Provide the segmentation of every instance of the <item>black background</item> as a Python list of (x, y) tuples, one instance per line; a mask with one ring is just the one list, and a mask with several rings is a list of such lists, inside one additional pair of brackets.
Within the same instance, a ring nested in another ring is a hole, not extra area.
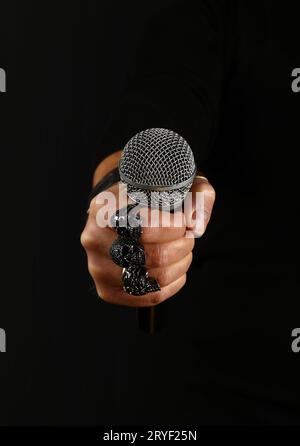
[[(87, 271), (85, 255), (79, 241), (85, 220), (86, 198), (90, 189), (94, 163), (119, 146), (100, 150), (100, 141), (109, 111), (115, 112), (119, 93), (127, 81), (143, 29), (151, 15), (170, 1), (56, 2), (11, 1), (1, 5), (0, 32), (0, 66), (7, 71), (7, 93), (0, 95), (1, 121), (1, 255), (2, 259), (0, 325), (7, 332), (7, 353), (0, 355), (0, 424), (176, 424), (185, 422), (207, 424), (299, 422), (299, 357), (291, 352), (291, 330), (299, 325), (299, 266), (297, 261), (299, 224), (297, 142), (298, 135), (299, 97), (291, 92), (291, 71), (298, 65), (297, 14), (272, 2), (234, 2), (244, 7), (240, 12), (241, 38), (238, 43), (239, 64), (223, 99), (225, 108), (214, 153), (222, 155), (213, 164), (209, 177), (218, 190), (214, 216), (195, 258), (201, 268), (201, 288), (197, 283), (200, 270), (191, 270), (186, 290), (166, 304), (166, 325), (160, 336), (148, 337), (136, 331), (134, 310), (108, 305), (98, 299)], [(278, 174), (289, 172), (289, 183), (278, 183)], [(267, 20), (259, 8), (264, 4)]]
[[(105, 2), (28, 1), (12, 2), (1, 4), (1, 36), (0, 65), (7, 72), (7, 94), (1, 94), (1, 126), (2, 266), (2, 287), (0, 303), (0, 327), (5, 328), (7, 335), (7, 353), (0, 358), (1, 424), (100, 424), (108, 422), (137, 422), (137, 418), (129, 416), (131, 408), (135, 411), (134, 402), (130, 402), (128, 414), (122, 414), (118, 406), (121, 385), (114, 374), (115, 368), (123, 368), (126, 375), (124, 330), (136, 343), (135, 315), (133, 311), (110, 306), (100, 302), (92, 288), (92, 282), (87, 273), (85, 258), (79, 239), (85, 220), (86, 198), (90, 189), (92, 170), (95, 160), (105, 157), (97, 148), (108, 110), (114, 108), (115, 100), (125, 81), (140, 33), (148, 17), (166, 2), (157, 1)], [(141, 370), (134, 370), (138, 376), (151, 358), (141, 359)], [(130, 395), (130, 387), (124, 394)]]

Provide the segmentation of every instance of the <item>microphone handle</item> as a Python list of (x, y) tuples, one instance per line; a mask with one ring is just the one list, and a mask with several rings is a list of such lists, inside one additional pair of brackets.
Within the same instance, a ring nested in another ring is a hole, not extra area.
[(165, 303), (160, 303), (159, 305), (151, 307), (142, 307), (136, 309), (136, 316), (137, 326), (140, 331), (152, 335), (156, 333), (161, 330), (161, 328), (165, 325), (164, 321), (165, 315)]
[[(136, 314), (137, 326), (140, 331), (149, 334), (154, 334), (160, 330), (164, 324), (165, 312), (165, 303), (160, 303), (159, 305), (151, 307), (145, 307), (137, 308)], [(180, 210), (181, 208), (184, 213), (184, 202), (179, 205)], [(176, 208), (172, 208), (169, 212), (172, 213), (176, 212)]]
[(156, 315), (155, 307), (146, 307), (144, 308), (137, 308), (137, 315), (136, 313), (137, 321), (137, 326), (139, 330), (145, 333), (150, 334), (154, 334), (156, 330)]

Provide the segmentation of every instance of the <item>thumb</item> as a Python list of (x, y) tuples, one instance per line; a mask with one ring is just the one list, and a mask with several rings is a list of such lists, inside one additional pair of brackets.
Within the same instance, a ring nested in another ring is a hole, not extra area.
[(187, 231), (186, 232), (187, 237), (195, 237), (193, 238), (201, 237), (204, 233), (206, 229), (208, 223), (210, 219), (215, 200), (216, 195), (215, 191), (213, 187), (209, 182), (207, 178), (199, 175), (200, 176), (196, 176), (191, 189), (191, 199), (192, 201), (187, 213), (186, 218)]

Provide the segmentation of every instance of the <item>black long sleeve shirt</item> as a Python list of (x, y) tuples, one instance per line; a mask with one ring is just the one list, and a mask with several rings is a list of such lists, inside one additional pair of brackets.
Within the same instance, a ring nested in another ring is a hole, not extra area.
[[(0, 356), (0, 424), (54, 425), (59, 424), (117, 425), (138, 424), (161, 426), (219, 424), (300, 424), (300, 354), (292, 351), (292, 330), (300, 326), (299, 281), (299, 177), (298, 162), (300, 89), (299, 1), (243, 0), (158, 0), (101, 2), (97, 1), (11, 1), (1, 3), (0, 67), (7, 71), (7, 93), (0, 93), (1, 120), (2, 224), (1, 252), (5, 268), (1, 277), (0, 326), (7, 332), (7, 352)], [(96, 155), (98, 163), (107, 153), (122, 148), (130, 137), (140, 130), (149, 127), (165, 127), (177, 131), (190, 143), (198, 164), (216, 189), (217, 199), (207, 232), (196, 244), (193, 263), (183, 290), (165, 303), (165, 322), (160, 334), (148, 337), (136, 330), (135, 310), (102, 303), (93, 292), (79, 236), (84, 224), (86, 200), (90, 187), (91, 160), (106, 109), (111, 101), (113, 105), (110, 123)], [(137, 35), (148, 16), (153, 16), (145, 29), (127, 87), (118, 104), (113, 96), (128, 72), (126, 49)]]
[[(186, 138), (194, 151), (198, 166), (206, 173), (216, 190), (217, 198), (211, 221), (204, 237), (197, 241), (193, 266), (188, 276), (188, 283), (182, 292), (168, 303), (165, 348), (175, 342), (173, 367), (177, 378), (180, 370), (182, 384), (176, 388), (176, 381), (166, 384), (166, 395), (172, 395), (172, 389), (179, 394), (178, 410), (182, 417), (199, 421), (288, 423), (299, 422), (300, 391), (299, 380), (300, 355), (292, 351), (292, 330), (300, 325), (299, 262), (299, 175), (298, 159), (300, 95), (295, 68), (300, 67), (299, 34), (300, 3), (242, 0), (200, 0), (172, 4), (149, 24), (136, 59), (133, 77), (114, 112), (109, 129), (103, 140), (103, 146), (113, 149), (122, 148), (131, 136), (144, 128), (161, 127), (173, 129)], [(157, 355), (163, 359), (163, 349)]]

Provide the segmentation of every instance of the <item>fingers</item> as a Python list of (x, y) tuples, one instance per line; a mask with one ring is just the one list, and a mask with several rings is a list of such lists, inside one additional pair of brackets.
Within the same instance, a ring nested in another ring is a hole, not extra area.
[(142, 235), (139, 241), (143, 244), (152, 244), (165, 243), (177, 240), (178, 239), (184, 237), (186, 231), (186, 227), (177, 228), (177, 227), (147, 227), (143, 229)]
[(162, 287), (160, 291), (149, 293), (143, 296), (132, 296), (128, 294), (124, 291), (118, 287), (114, 287), (96, 283), (96, 287), (99, 297), (109, 303), (128, 306), (133, 307), (149, 307), (154, 306), (162, 302), (176, 294), (185, 285), (186, 281), (186, 273), (174, 282), (164, 287)]
[(87, 252), (87, 253), (94, 252), (101, 253), (109, 257), (109, 251), (110, 247), (117, 236), (116, 232), (111, 228), (107, 227), (99, 228), (93, 213), (90, 213), (88, 219), (80, 240), (82, 245)]
[(181, 237), (183, 238), (175, 240), (171, 242), (159, 244), (151, 244), (145, 245), (146, 263), (146, 268), (159, 268), (174, 264), (189, 254), (192, 250), (194, 246), (194, 240), (190, 238)]
[[(184, 236), (191, 237), (200, 237), (205, 231), (208, 223), (210, 219), (215, 199), (215, 190), (205, 177), (196, 177), (191, 189), (191, 193), (185, 201), (186, 204), (184, 213), (180, 212), (171, 213), (153, 209), (141, 208), (140, 213), (142, 220), (143, 232), (141, 238), (141, 243), (165, 243), (175, 240)], [(96, 224), (99, 228), (106, 228), (111, 226), (110, 220), (116, 209), (124, 207), (127, 204), (125, 191), (123, 190), (122, 186), (114, 185), (107, 191), (101, 193), (92, 200), (90, 208), (90, 218), (94, 217)]]
[[(113, 263), (109, 253), (111, 245), (117, 237), (116, 230), (110, 227), (110, 219), (117, 209), (126, 206), (126, 197), (121, 196), (119, 185), (112, 186), (109, 190), (100, 194), (91, 201), (88, 220), (81, 237), (81, 242), (87, 253), (89, 271), (94, 281), (99, 296), (104, 300), (111, 303), (135, 307), (149, 307), (160, 303), (174, 295), (183, 287), (186, 281), (186, 274), (192, 262), (192, 252), (195, 242), (194, 238), (203, 234), (209, 221), (215, 200), (215, 192), (208, 180), (201, 178), (196, 178), (191, 190), (191, 206), (188, 214), (185, 207), (184, 213), (180, 212), (171, 213), (145, 208), (140, 210), (143, 231), (139, 242), (144, 246), (146, 262), (145, 266), (150, 276), (156, 279), (161, 286), (161, 290), (141, 296), (133, 296), (124, 291), (122, 285), (122, 268)], [(116, 196), (113, 201), (111, 195)]]
[(82, 245), (87, 252), (88, 253), (93, 251), (109, 255), (109, 249), (113, 241), (115, 240), (116, 236), (115, 232), (109, 228), (104, 228), (100, 230), (97, 226), (91, 222), (86, 225), (85, 229), (81, 235), (81, 239), (80, 240)]
[(112, 286), (122, 287), (122, 268), (114, 263), (112, 261), (109, 257), (101, 254), (97, 252), (90, 252), (88, 256), (88, 270), (94, 281), (99, 283), (103, 281)]
[(148, 269), (149, 275), (157, 280), (161, 287), (165, 287), (175, 281), (186, 273), (190, 267), (193, 258), (193, 254), (191, 252), (180, 260), (172, 264), (165, 267), (153, 268)]
[(141, 239), (141, 243), (145, 244), (160, 243), (164, 243), (176, 240), (183, 237), (185, 235), (186, 227), (185, 215), (181, 212), (172, 213), (154, 209), (142, 208), (140, 213), (143, 229)]
[(196, 178), (191, 189), (192, 195), (192, 205), (190, 211), (186, 214), (186, 218), (187, 230), (186, 236), (191, 237), (198, 237), (203, 235), (206, 229), (211, 216), (215, 200), (216, 195), (213, 187), (206, 178), (202, 177), (200, 178)]
[[(186, 229), (185, 215), (181, 212), (172, 213), (163, 211), (156, 209), (140, 208), (139, 210), (143, 231), (141, 238), (141, 243), (162, 243), (171, 241), (184, 236)], [(102, 229), (104, 228), (111, 227), (111, 217), (117, 211), (115, 210), (126, 206), (126, 195), (122, 198), (122, 187), (115, 185), (108, 190), (99, 194), (91, 201), (89, 212), (89, 220), (94, 219), (97, 227)]]
[[(194, 240), (191, 238), (181, 237), (181, 238), (165, 243), (144, 243), (143, 245), (145, 249), (146, 263), (146, 267), (162, 267), (176, 262), (187, 255), (194, 248)], [(88, 253), (93, 252), (105, 255), (109, 258), (109, 251), (113, 241), (117, 238), (117, 234), (110, 228), (99, 229), (91, 222), (87, 224), (87, 225), (81, 237), (81, 242), (85, 249)]]
[[(113, 263), (110, 258), (104, 256), (96, 252), (90, 252), (88, 259), (88, 269), (95, 282), (101, 283), (103, 280), (109, 285), (113, 287), (122, 287), (122, 268)], [(149, 268), (147, 269), (150, 277), (156, 278), (161, 287), (165, 287), (175, 281), (187, 272), (192, 262), (192, 253), (190, 253), (175, 263), (163, 267)]]

